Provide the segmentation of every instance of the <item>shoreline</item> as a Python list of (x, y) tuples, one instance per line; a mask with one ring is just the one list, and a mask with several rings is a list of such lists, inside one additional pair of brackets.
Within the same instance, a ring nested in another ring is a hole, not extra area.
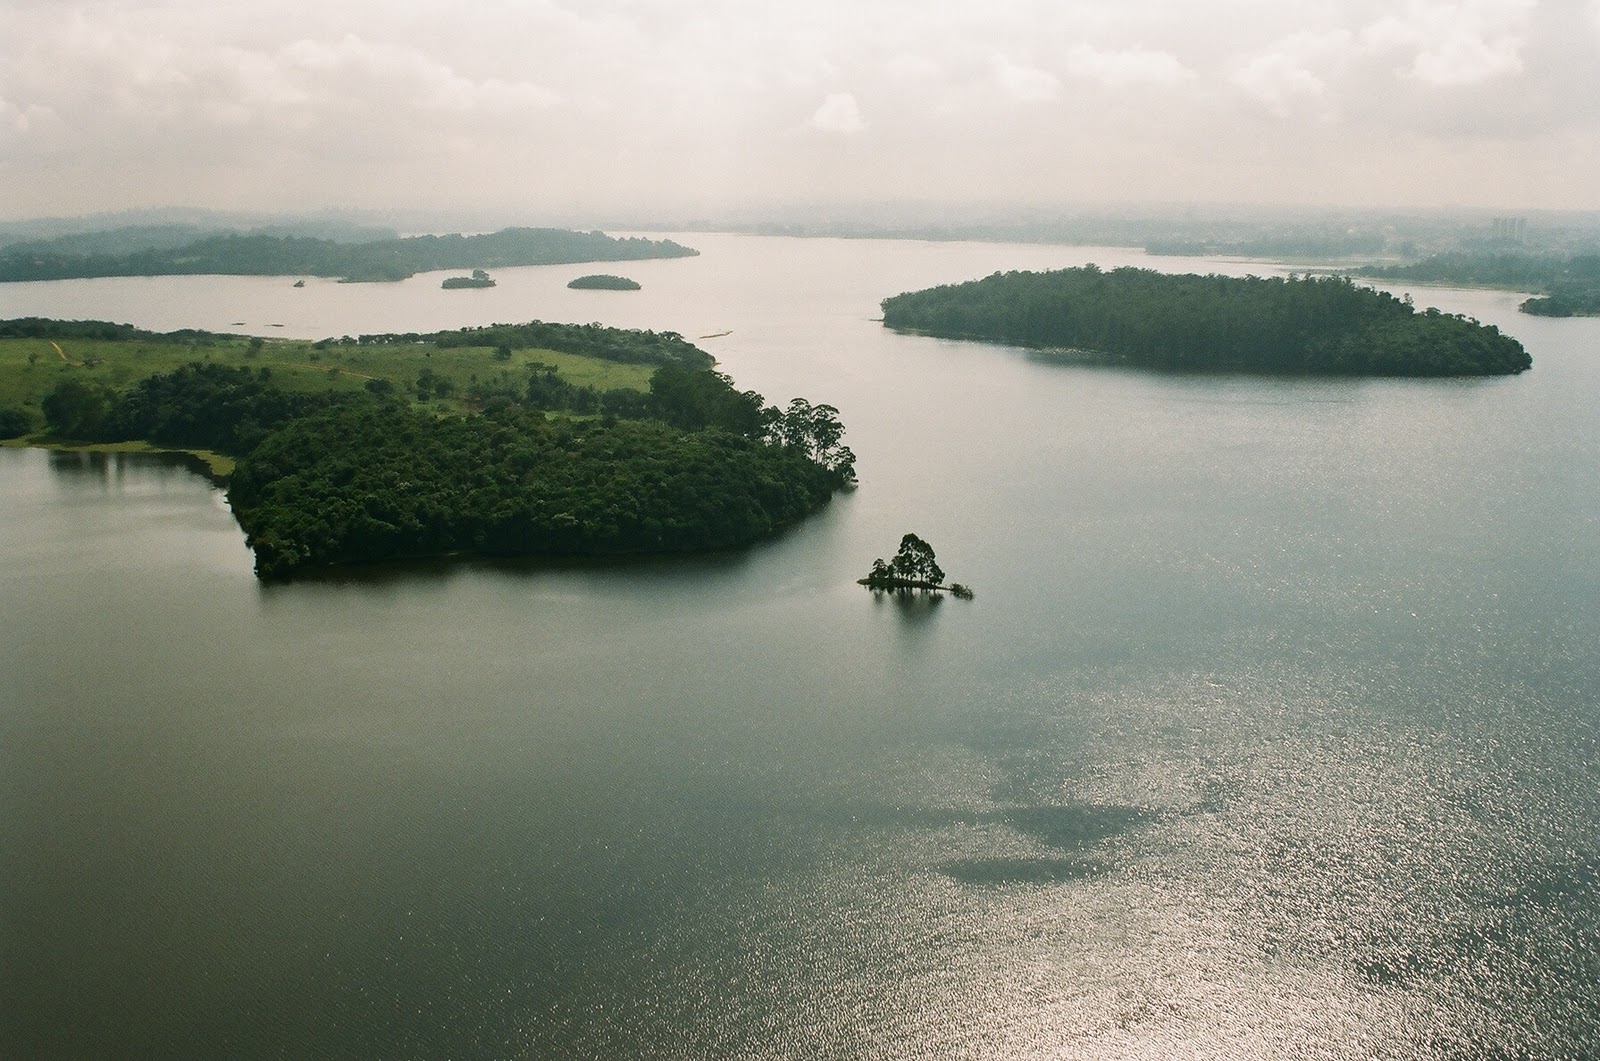
[(127, 453), (184, 458), (196, 471), (220, 487), (226, 486), (236, 464), (236, 458), (212, 451), (158, 446), (143, 440), (95, 443), (47, 440), (36, 433), (12, 439), (0, 440), (0, 446), (11, 448), (31, 448), (57, 452), (118, 454)]

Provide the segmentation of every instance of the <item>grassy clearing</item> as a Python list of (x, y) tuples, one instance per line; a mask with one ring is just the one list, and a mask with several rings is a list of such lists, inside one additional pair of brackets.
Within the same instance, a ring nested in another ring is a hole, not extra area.
[(372, 379), (389, 379), (400, 394), (414, 394), (414, 383), (424, 368), (454, 384), (451, 399), (426, 402), (426, 407), (441, 411), (467, 411), (466, 392), (476, 382), (523, 386), (533, 363), (551, 365), (570, 383), (604, 390), (614, 388), (648, 389), (652, 368), (539, 349), (514, 350), (508, 360), (498, 360), (492, 347), (440, 349), (431, 345), (330, 345), (320, 350), (307, 340), (265, 339), (255, 348), (248, 337), (205, 342), (0, 339), (0, 409), (22, 408), (40, 429), (44, 424), (39, 402), (63, 379), (78, 378), (122, 390), (144, 378), (200, 360), (270, 370), (274, 383), (288, 391), (359, 391)]

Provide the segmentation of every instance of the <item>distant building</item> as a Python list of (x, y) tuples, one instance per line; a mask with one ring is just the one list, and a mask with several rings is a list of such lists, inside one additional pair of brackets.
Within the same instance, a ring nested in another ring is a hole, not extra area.
[(1526, 218), (1511, 218), (1507, 217), (1492, 219), (1492, 238), (1497, 242), (1520, 244), (1525, 241), (1526, 236), (1527, 222)]

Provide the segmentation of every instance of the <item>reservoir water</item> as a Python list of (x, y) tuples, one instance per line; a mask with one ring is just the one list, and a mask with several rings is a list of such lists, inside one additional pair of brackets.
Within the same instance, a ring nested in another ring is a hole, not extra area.
[[(584, 266), (499, 270), (494, 290), (439, 291), (437, 275), (388, 286), (241, 278), (118, 279), (0, 286), (0, 316), (43, 315), (312, 337), (545, 318), (677, 331), (699, 342), (743, 388), (837, 405), (862, 485), (775, 541), (732, 555), (595, 565), (456, 563), (261, 587), (221, 493), (182, 465), (0, 449), (0, 1057), (250, 1058), (1441, 1058), (1594, 1056), (1600, 1027), (1600, 322), (1519, 316), (1514, 294), (1416, 288), (1415, 300), (1502, 326), (1532, 352), (1532, 372), (1491, 381), (1312, 380), (1164, 374), (1068, 365), (1016, 349), (894, 335), (874, 321), (882, 296), (1002, 270), (1084, 263), (1266, 273), (1264, 264), (1162, 259), (1102, 248), (693, 236), (700, 258), (624, 264), (640, 293), (567, 291)], [(877, 599), (854, 582), (908, 530), (925, 537), (974, 602)]]

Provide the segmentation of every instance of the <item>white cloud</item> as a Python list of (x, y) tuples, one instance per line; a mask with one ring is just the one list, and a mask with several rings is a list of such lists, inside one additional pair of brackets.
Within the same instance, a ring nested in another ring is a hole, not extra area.
[(1328, 79), (1344, 69), (1358, 54), (1359, 46), (1353, 34), (1338, 29), (1319, 32), (1300, 32), (1282, 38), (1251, 57), (1231, 73), (1229, 80), (1274, 114), (1283, 117), (1295, 111), (1300, 104), (1317, 104), (1327, 116), (1333, 109)]
[(35, 134), (58, 127), (60, 123), (59, 116), (49, 108), (35, 104), (17, 105), (6, 99), (0, 97), (0, 132), (19, 135)]
[(1522, 72), (1521, 51), (1534, 6), (1532, 0), (1468, 0), (1449, 4), (1435, 0), (1412, 0), (1401, 13), (1389, 15), (1371, 24), (1361, 33), (1364, 44), (1373, 51), (1398, 50), (1415, 52), (1407, 73), (1418, 81), (1437, 86), (1464, 85)]
[(1067, 70), (1074, 75), (1098, 81), (1110, 87), (1124, 87), (1141, 84), (1158, 85), (1172, 85), (1191, 79), (1195, 74), (1170, 52), (1137, 48), (1109, 51), (1079, 43), (1070, 50), (1067, 57)]
[(1298, 101), (1306, 99), (1322, 101), (1326, 91), (1325, 82), (1293, 58), (1282, 53), (1272, 52), (1254, 57), (1232, 74), (1231, 81), (1252, 96), (1273, 113), (1281, 117), (1289, 115)]
[(839, 134), (855, 134), (865, 130), (866, 125), (855, 97), (848, 93), (829, 94), (810, 119), (814, 128), (827, 132)]
[(293, 43), (281, 51), (281, 65), (289, 80), (299, 80), (304, 95), (327, 97), (333, 91), (394, 93), (387, 102), (455, 111), (491, 110), (498, 111), (549, 107), (559, 101), (555, 93), (531, 82), (508, 82), (495, 77), (475, 82), (416, 48), (366, 41), (350, 33), (331, 46), (306, 39)]
[(1059, 79), (1053, 74), (1044, 70), (1018, 65), (1001, 56), (996, 56), (993, 62), (993, 77), (1003, 93), (1010, 98), (1022, 102), (1047, 102), (1059, 97), (1061, 86)]

